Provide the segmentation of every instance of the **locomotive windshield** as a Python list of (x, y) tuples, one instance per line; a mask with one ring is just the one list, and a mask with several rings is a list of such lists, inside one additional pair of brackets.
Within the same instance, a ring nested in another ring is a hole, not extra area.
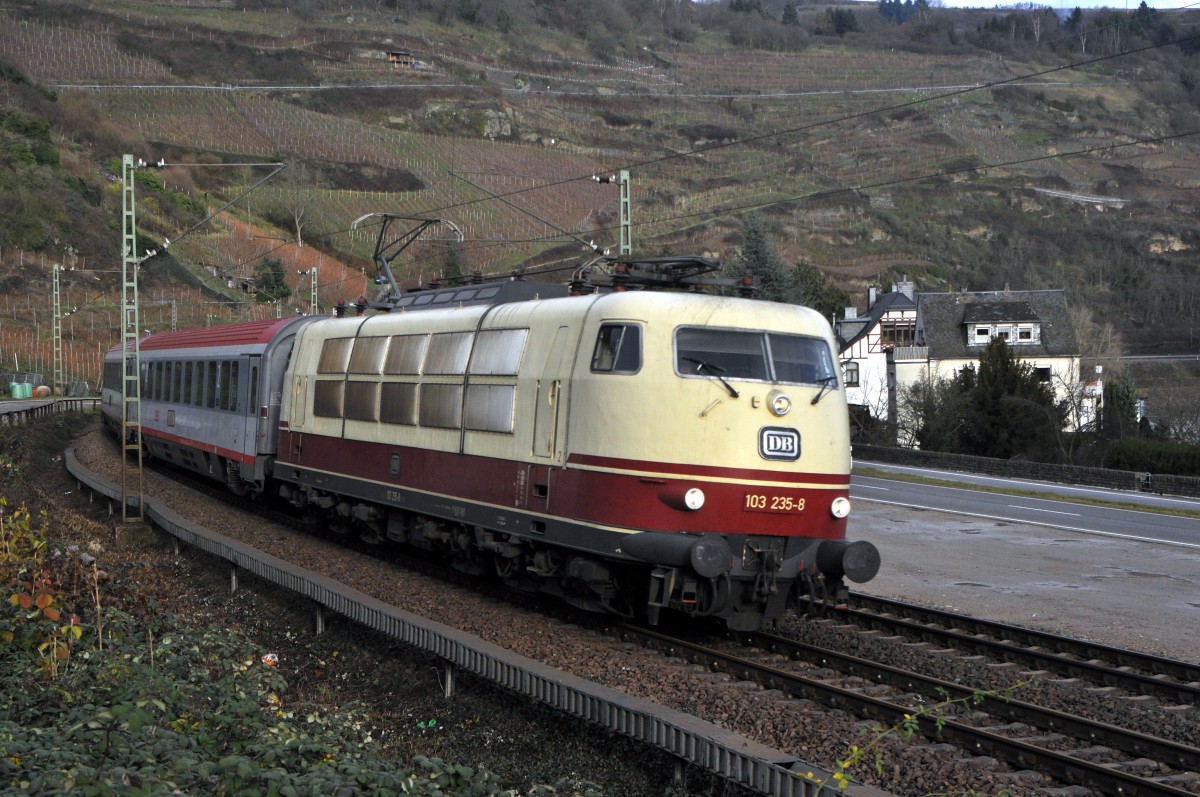
[(683, 376), (701, 376), (709, 379), (716, 373), (725, 379), (763, 381), (836, 386), (837, 380), (833, 357), (826, 342), (819, 338), (758, 331), (686, 327), (676, 330), (676, 372)]

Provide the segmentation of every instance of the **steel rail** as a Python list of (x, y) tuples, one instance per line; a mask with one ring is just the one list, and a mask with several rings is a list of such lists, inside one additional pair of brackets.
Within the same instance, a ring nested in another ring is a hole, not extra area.
[(851, 608), (837, 609), (832, 616), (870, 627), (886, 630), (899, 630), (935, 641), (952, 640), (956, 647), (967, 647), (1031, 664), (1041, 669), (1083, 677), (1133, 692), (1161, 697), (1187, 704), (1200, 703), (1200, 666), (1186, 662), (1002, 623), (855, 593), (850, 598)]
[(1035, 768), (1067, 784), (1084, 786), (1113, 797), (1196, 797), (1196, 792), (1128, 773), (1104, 764), (1091, 762), (939, 716), (866, 695), (859, 691), (844, 688), (734, 656), (699, 644), (627, 624), (613, 624), (612, 632), (626, 639), (759, 684), (795, 696), (814, 699), (827, 706), (844, 709), (894, 726), (915, 719), (926, 738), (949, 740), (968, 750), (987, 753), (1019, 768)]
[(931, 696), (942, 696), (940, 700), (957, 700), (992, 715), (1028, 723), (1044, 730), (1067, 733), (1080, 740), (1100, 742), (1130, 754), (1149, 757), (1183, 771), (1200, 772), (1200, 748), (1014, 699), (1006, 699), (956, 683), (877, 663), (772, 634), (759, 633), (747, 636), (751, 645), (782, 654), (799, 663), (828, 665), (841, 672)]
[[(817, 797), (827, 793), (832, 772), (693, 716), (569, 674), (507, 650), (469, 634), (394, 607), (331, 578), (283, 560), (186, 520), (157, 499), (145, 498), (144, 519), (184, 543), (231, 563), (233, 575), (242, 570), (312, 600), (315, 605), (341, 614), (356, 622), (438, 657), (448, 664), (562, 712), (638, 741), (758, 793), (775, 797)], [(120, 502), (120, 488), (81, 465), (70, 446), (63, 457), (68, 470), (82, 487)], [(850, 781), (843, 793), (851, 797), (893, 797), (877, 788)]]

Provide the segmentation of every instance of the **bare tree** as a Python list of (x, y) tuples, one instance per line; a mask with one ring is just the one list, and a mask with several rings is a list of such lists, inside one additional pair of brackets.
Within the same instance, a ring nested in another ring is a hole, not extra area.
[(1073, 305), (1068, 308), (1068, 316), (1079, 343), (1082, 373), (1086, 374), (1093, 371), (1095, 366), (1101, 366), (1105, 374), (1114, 377), (1120, 377), (1125, 371), (1124, 357), (1128, 354), (1128, 348), (1120, 331), (1116, 329), (1110, 321), (1097, 322), (1090, 308), (1078, 305)]

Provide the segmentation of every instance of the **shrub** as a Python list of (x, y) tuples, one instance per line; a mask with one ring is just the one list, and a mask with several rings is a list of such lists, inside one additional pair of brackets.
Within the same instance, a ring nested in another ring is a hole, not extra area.
[(1104, 468), (1185, 476), (1200, 476), (1200, 446), (1166, 441), (1126, 437), (1116, 441), (1109, 447), (1104, 459)]

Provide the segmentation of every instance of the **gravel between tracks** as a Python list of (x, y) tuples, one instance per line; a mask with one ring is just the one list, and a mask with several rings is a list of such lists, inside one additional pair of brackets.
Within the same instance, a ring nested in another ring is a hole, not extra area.
[[(287, 597), (243, 590), (230, 598), (224, 571), (208, 567), (203, 557), (192, 553), (173, 560), (161, 546), (146, 546), (144, 569), (164, 581), (164, 608), (239, 629), (281, 656), (283, 668), (300, 694), (340, 702), (354, 699), (370, 706), (384, 744), (399, 758), (422, 753), (468, 764), (483, 763), (517, 787), (569, 778), (599, 782), (608, 794), (731, 794), (727, 786), (690, 773), (686, 784), (673, 783), (668, 761), (616, 738), (606, 736), (482, 685), (461, 681), (456, 699), (441, 699), (435, 663), (345, 623), (335, 623), (331, 633), (315, 638), (307, 631), (312, 617)], [(193, 520), (260, 549), (335, 578), (407, 610), (443, 622), (577, 675), (687, 711), (810, 761), (825, 764), (845, 755), (850, 745), (862, 742), (860, 720), (732, 683), (727, 679), (510, 606), (498, 607), (467, 591), (415, 574), (318, 538), (300, 536), (186, 491), (147, 470), (147, 491)], [(986, 795), (1007, 787), (1021, 794), (1051, 793), (1035, 774), (1011, 772), (987, 758), (964, 758), (946, 745), (905, 744), (889, 738), (882, 743), (883, 774), (854, 773), (898, 795), (973, 789)], [(77, 455), (84, 465), (114, 481), (119, 479), (116, 443), (96, 428), (77, 438)], [(994, 604), (990, 595), (982, 608), (949, 592), (932, 602), (924, 591), (914, 596), (885, 578), (876, 592), (985, 615)], [(1073, 628), (1068, 607), (1059, 602), (1053, 629), (1122, 644), (1095, 628)], [(904, 513), (913, 517), (904, 534), (923, 527), (924, 516), (888, 509), (891, 522)], [(816, 635), (843, 634), (831, 623), (813, 624)], [(1171, 635), (1166, 629), (1149, 637), (1168, 643)], [(869, 508), (859, 527), (873, 522)], [(876, 539), (889, 562), (889, 546)]]

